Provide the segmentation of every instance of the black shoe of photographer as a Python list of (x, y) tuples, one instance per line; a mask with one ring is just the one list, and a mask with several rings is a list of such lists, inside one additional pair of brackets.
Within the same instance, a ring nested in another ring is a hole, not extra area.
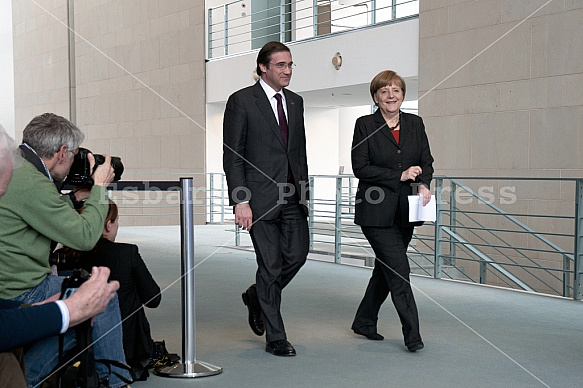
[(255, 285), (251, 285), (242, 295), (243, 302), (247, 306), (248, 310), (248, 321), (249, 325), (254, 333), (259, 336), (263, 335), (265, 331), (264, 324), (261, 315), (261, 311), (257, 297)]

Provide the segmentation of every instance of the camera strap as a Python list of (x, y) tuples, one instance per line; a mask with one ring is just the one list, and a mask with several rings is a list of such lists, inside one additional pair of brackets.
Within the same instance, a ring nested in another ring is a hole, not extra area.
[[(26, 143), (22, 143), (19, 147), (19, 149), (23, 158), (30, 163), (41, 173), (54, 182), (56, 186), (59, 193), (62, 194), (62, 189), (65, 183), (59, 183), (53, 180), (50, 174), (42, 160), (34, 150)], [(75, 207), (77, 200), (73, 201), (74, 195), (72, 196), (72, 202)], [(70, 192), (74, 194), (74, 191)]]
[(71, 191), (68, 193), (67, 194), (70, 200), (73, 205), (74, 209), (79, 210), (77, 209), (81, 209), (84, 205), (84, 201), (79, 201), (76, 199), (75, 192), (78, 190), (73, 190), (75, 191)]
[(100, 384), (96, 368), (96, 362), (94, 354), (94, 349), (91, 343), (93, 329), (91, 325), (91, 318), (75, 327), (76, 341), (76, 346), (65, 355), (64, 348), (64, 334), (59, 334), (59, 363), (55, 369), (60, 387), (99, 388)]
[(52, 177), (51, 177), (49, 172), (41, 159), (35, 151), (26, 143), (22, 143), (19, 147), (21, 153), (23, 158), (30, 163), (40, 172), (52, 181)]

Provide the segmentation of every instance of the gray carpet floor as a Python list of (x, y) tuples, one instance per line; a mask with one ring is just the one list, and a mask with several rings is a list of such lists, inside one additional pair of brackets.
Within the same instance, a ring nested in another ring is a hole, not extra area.
[[(576, 301), (414, 276), (412, 282), (418, 306), (425, 349), (411, 354), (404, 346), (398, 318), (390, 299), (384, 304), (379, 317), (379, 332), (385, 336), (385, 341), (370, 341), (351, 332), (350, 325), (371, 273), (369, 269), (310, 260), (283, 293), (282, 310), (289, 341), (295, 346), (298, 356), (290, 358), (278, 358), (264, 351), (264, 338), (254, 335), (247, 324), (247, 311), (241, 300), (241, 293), (253, 282), (256, 266), (253, 252), (234, 248), (234, 235), (226, 225), (195, 226), (196, 261), (196, 359), (222, 367), (223, 371), (220, 375), (198, 378), (171, 378), (152, 375), (146, 382), (132, 383), (133, 388), (168, 387), (572, 387), (583, 386), (583, 303)], [(163, 290), (162, 302), (159, 308), (146, 310), (155, 340), (165, 340), (169, 351), (182, 355), (182, 326), (180, 270), (180, 227), (121, 227), (117, 241), (137, 244), (148, 267)], [(244, 237), (242, 245), (251, 244)]]

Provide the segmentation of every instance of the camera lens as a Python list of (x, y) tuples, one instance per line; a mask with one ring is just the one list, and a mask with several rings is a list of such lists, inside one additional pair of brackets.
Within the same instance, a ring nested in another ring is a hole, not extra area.
[(103, 155), (99, 154), (93, 154), (95, 162), (95, 166), (98, 166), (104, 163), (105, 161), (105, 157)]
[[(85, 185), (89, 187), (93, 185), (93, 182), (91, 176), (94, 171), (90, 171), (90, 164), (88, 159), (88, 155), (91, 151), (80, 147), (78, 153), (75, 158), (68, 175), (65, 183), (72, 185)], [(119, 157), (113, 156), (111, 158), (111, 165), (114, 170), (114, 182), (119, 181), (124, 171), (124, 167)], [(105, 162), (105, 158), (102, 154), (93, 154), (95, 161), (95, 168)]]
[(119, 181), (124, 171), (124, 167), (121, 161), (121, 158), (113, 156), (111, 158), (111, 164), (114, 169), (115, 176), (113, 181)]

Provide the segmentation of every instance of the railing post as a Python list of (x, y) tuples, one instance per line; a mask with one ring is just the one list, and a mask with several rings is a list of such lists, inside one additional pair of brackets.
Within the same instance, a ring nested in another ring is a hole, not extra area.
[(228, 56), (228, 4), (225, 4), (224, 9), (225, 9), (224, 14), (224, 54)]
[(280, 0), (280, 15), (279, 20), (280, 24), (279, 28), (280, 42), (285, 42), (285, 13), (286, 15), (285, 8), (285, 0)]
[(376, 24), (376, 18), (377, 4), (376, 0), (371, 0), (371, 23), (369, 24), (373, 25)]
[(214, 187), (213, 182), (214, 174), (210, 172), (209, 188), (210, 216), (210, 223), (212, 224), (214, 221)]
[(335, 226), (334, 230), (335, 234), (334, 245), (334, 249), (335, 263), (341, 263), (341, 231), (342, 195), (342, 177), (338, 176), (336, 179), (336, 190), (335, 213)]
[(392, 0), (392, 20), (395, 20), (397, 16), (397, 0)]
[(488, 263), (483, 260), (481, 260), (480, 263), (480, 284), (487, 284), (487, 275)]
[(313, 0), (313, 14), (312, 12), (313, 20), (313, 37), (319, 36), (318, 35), (318, 0)]
[(310, 192), (309, 199), (310, 197), (309, 204), (309, 216), (308, 220), (309, 230), (309, 250), (312, 251), (314, 247), (314, 206), (315, 206), (313, 193), (314, 183), (314, 178), (312, 175), (309, 179), (309, 194)]
[(208, 59), (212, 58), (212, 12), (213, 8), (209, 8), (208, 11), (208, 20), (207, 24), (208, 32)]
[[(450, 229), (456, 234), (457, 211), (456, 192), (457, 187), (455, 183), (452, 179), (450, 182), (450, 199), (449, 197), (450, 204), (449, 208), (450, 220)], [(450, 234), (449, 239), (450, 240), (449, 247), (449, 264), (455, 267), (456, 261), (456, 245), (452, 236)]]
[(435, 223), (434, 260), (434, 277), (440, 279), (442, 275), (442, 250), (441, 246), (442, 232), (442, 210), (443, 178), (436, 178), (436, 187), (435, 191), (436, 201), (436, 219)]
[(576, 300), (582, 300), (582, 282), (581, 275), (583, 268), (583, 196), (583, 179), (577, 179), (576, 184), (575, 213), (575, 229), (574, 252), (574, 271), (573, 294), (573, 298)]
[(225, 213), (225, 187), (224, 189), (225, 181), (225, 176), (224, 174), (220, 174), (221, 178), (221, 225), (225, 224), (224, 223)]
[(571, 274), (570, 272), (571, 270), (570, 259), (567, 254), (563, 254), (563, 295), (564, 297), (568, 297), (571, 295), (570, 290), (570, 278)]
[(240, 246), (240, 228), (238, 224), (235, 224), (235, 246)]
[(349, 213), (353, 214), (355, 210), (354, 208), (355, 204), (355, 195), (353, 195), (353, 182), (352, 177), (348, 177), (349, 187), (349, 198), (348, 202), (349, 208)]

